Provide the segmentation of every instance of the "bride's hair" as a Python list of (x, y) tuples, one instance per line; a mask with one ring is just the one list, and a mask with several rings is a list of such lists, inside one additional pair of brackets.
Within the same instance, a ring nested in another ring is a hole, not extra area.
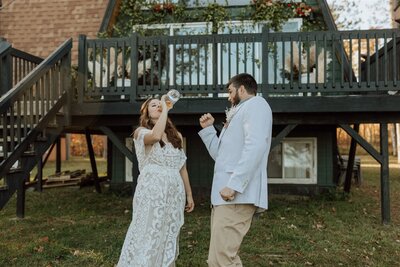
[[(168, 118), (166, 123), (165, 132), (167, 136), (169, 142), (176, 148), (181, 149), (182, 147), (182, 141), (175, 126), (169, 118)], [(154, 126), (154, 124), (149, 116), (148, 107), (151, 100), (158, 99), (156, 98), (148, 98), (142, 105), (140, 111), (141, 113), (139, 122), (140, 126), (151, 130)], [(160, 141), (160, 145), (164, 147), (165, 144), (161, 139)]]

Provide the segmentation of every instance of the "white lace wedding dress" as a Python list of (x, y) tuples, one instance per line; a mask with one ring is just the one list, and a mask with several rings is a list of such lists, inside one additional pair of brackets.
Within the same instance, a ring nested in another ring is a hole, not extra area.
[(149, 147), (144, 145), (144, 135), (150, 130), (146, 129), (141, 129), (134, 143), (139, 166), (140, 175), (139, 175), (133, 201), (132, 221), (127, 232), (117, 267), (140, 267), (144, 266), (149, 267), (165, 267), (174, 266), (176, 258), (179, 254), (178, 247), (178, 237), (180, 229), (184, 221), (184, 208), (186, 200), (184, 186), (182, 179), (179, 172), (186, 160), (186, 157), (182, 149), (176, 149), (169, 143), (162, 147), (157, 143)]

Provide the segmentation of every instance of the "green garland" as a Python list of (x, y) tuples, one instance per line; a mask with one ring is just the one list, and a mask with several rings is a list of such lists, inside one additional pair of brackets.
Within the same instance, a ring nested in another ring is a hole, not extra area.
[[(114, 29), (113, 36), (129, 36), (134, 26), (145, 24), (185, 23), (188, 22), (207, 22), (212, 24), (212, 32), (217, 33), (220, 28), (224, 27), (224, 23), (220, 22), (236, 19), (245, 20), (251, 20), (255, 22), (266, 21), (268, 26), (275, 31), (280, 31), (283, 24), (291, 18), (303, 18), (303, 24), (302, 31), (307, 31), (324, 30), (325, 26), (323, 22), (322, 17), (317, 11), (305, 3), (285, 2), (278, 0), (253, 0), (251, 5), (241, 8), (242, 13), (234, 16), (228, 7), (214, 3), (203, 6), (188, 8), (185, 1), (180, 1), (176, 4), (166, 1), (163, 3), (149, 3), (145, 0), (122, 0), (121, 9)], [(108, 37), (107, 33), (100, 33), (99, 37)], [(145, 34), (144, 30), (140, 30), (141, 34)]]

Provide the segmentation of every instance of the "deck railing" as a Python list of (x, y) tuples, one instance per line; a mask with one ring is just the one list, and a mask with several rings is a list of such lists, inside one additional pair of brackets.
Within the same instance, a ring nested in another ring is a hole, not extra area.
[[(372, 42), (372, 48), (376, 51), (379, 47), (379, 51), (372, 56), (368, 57), (368, 54), (364, 55), (364, 61), (361, 65), (361, 80), (366, 82), (370, 85), (375, 86), (379, 86), (384, 88), (390, 86), (396, 87), (400, 78), (400, 39), (393, 38), (385, 38), (391, 40), (384, 46), (377, 46), (377, 42), (375, 41)], [(395, 91), (389, 91), (392, 95)]]
[(260, 33), (176, 36), (158, 36), (144, 37), (134, 33), (131, 37), (89, 40), (84, 36), (80, 36), (79, 49), (79, 65), (78, 102), (91, 101), (111, 101), (123, 99), (133, 101), (152, 94), (161, 94), (172, 88), (179, 90), (186, 97), (219, 97), (226, 92), (226, 84), (231, 76), (243, 72), (253, 74), (260, 86), (260, 92), (266, 96), (280, 96), (341, 95), (369, 93), (380, 94), (397, 90), (398, 60), (387, 60), (376, 68), (372, 65), (379, 56), (379, 50), (383, 50), (383, 57), (396, 59), (397, 53), (396, 49), (390, 49), (391, 40), (397, 40), (400, 34), (399, 30), (344, 31), (272, 33), (265, 29)]
[(37, 66), (43, 61), (43, 59), (30, 54), (20, 50), (14, 48), (13, 47), (11, 51), (12, 63), (12, 87), (13, 87), (20, 81), (25, 77)]

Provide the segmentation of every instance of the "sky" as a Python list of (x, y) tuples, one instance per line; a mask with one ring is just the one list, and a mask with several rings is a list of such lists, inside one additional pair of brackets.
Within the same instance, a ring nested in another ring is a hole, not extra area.
[[(391, 18), (391, 12), (390, 0), (348, 0), (346, 1), (355, 4), (355, 6), (348, 5), (347, 11), (342, 13), (346, 14), (340, 18), (339, 21), (348, 20), (351, 18), (359, 19), (362, 21), (356, 27), (352, 25), (346, 24), (347, 27), (339, 29), (340, 30), (365, 29), (377, 28), (380, 29), (389, 28), (393, 28)], [(329, 7), (333, 4), (342, 4), (347, 0), (327, 0)]]

